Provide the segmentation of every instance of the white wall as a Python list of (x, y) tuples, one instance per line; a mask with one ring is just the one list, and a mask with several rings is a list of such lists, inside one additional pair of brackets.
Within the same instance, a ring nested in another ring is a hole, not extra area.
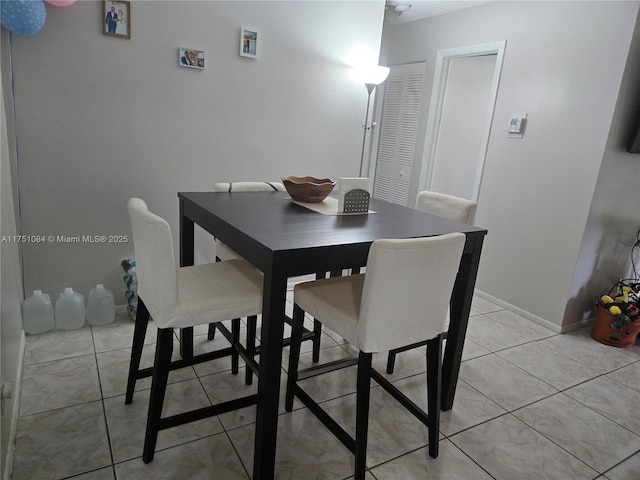
[[(477, 285), (479, 289), (510, 304), (560, 329), (600, 168), (638, 10), (638, 2), (506, 2), (498, 1), (445, 15), (385, 28), (382, 53), (393, 64), (427, 60), (428, 75), (432, 80), (437, 50), (507, 39), (507, 45), (480, 195), (476, 223), (488, 229)], [(516, 112), (529, 112), (528, 123), (523, 140), (506, 138), (508, 116)]]
[[(361, 43), (379, 50), (384, 1), (324, 2), (216, 2), (156, 1), (132, 2), (132, 39), (126, 40), (102, 35), (101, 2), (77, 2), (68, 8), (48, 8), (45, 28), (35, 36), (11, 36), (19, 161), (23, 233), (37, 235), (130, 235), (125, 203), (130, 196), (141, 196), (151, 209), (169, 221), (178, 239), (178, 191), (211, 190), (214, 182), (241, 180), (275, 180), (285, 175), (352, 176), (359, 167), (362, 115), (366, 105), (366, 89), (351, 79), (343, 59), (350, 48)], [(68, 285), (86, 294), (98, 283), (104, 283), (118, 295), (117, 303), (124, 304), (121, 259), (134, 255), (131, 244), (26, 244), (24, 271), (28, 291), (38, 287), (55, 297)], [(262, 32), (259, 58), (255, 60), (238, 56), (240, 25), (254, 26)], [(179, 46), (207, 51), (204, 72), (177, 66)]]
[(610, 289), (620, 278), (631, 278), (633, 274), (630, 261), (631, 246), (635, 243), (640, 224), (640, 155), (625, 152), (640, 125), (640, 29), (640, 16), (637, 22), (608, 140), (597, 180), (585, 231), (580, 248), (563, 324), (569, 324), (578, 319), (589, 319), (594, 316), (595, 299)]

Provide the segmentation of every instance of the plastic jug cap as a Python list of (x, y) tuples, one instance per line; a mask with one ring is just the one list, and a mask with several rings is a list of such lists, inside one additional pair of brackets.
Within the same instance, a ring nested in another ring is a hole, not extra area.
[(73, 293), (73, 288), (71, 287), (66, 287), (65, 289), (65, 293)]
[(98, 284), (97, 283), (96, 288), (100, 289), (104, 288), (104, 284)]
[(33, 295), (42, 295), (42, 291), (40, 290), (34, 290), (33, 293)]

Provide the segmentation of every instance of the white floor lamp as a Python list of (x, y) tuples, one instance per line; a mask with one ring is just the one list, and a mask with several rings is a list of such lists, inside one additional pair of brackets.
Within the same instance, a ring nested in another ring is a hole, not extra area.
[(385, 81), (389, 74), (391, 68), (377, 65), (364, 67), (357, 67), (354, 71), (354, 78), (362, 83), (366, 86), (368, 93), (367, 105), (364, 124), (363, 127), (364, 130), (359, 175), (363, 176), (363, 167), (366, 139), (368, 127), (367, 126), (370, 104), (370, 98), (375, 87)]

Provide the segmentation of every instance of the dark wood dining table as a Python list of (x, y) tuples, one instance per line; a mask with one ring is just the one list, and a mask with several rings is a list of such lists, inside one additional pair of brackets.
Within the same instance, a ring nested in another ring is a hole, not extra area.
[[(442, 409), (448, 410), (452, 408), (481, 251), (486, 230), (372, 198), (369, 209), (375, 213), (355, 215), (327, 215), (315, 212), (291, 201), (286, 192), (180, 192), (180, 265), (185, 266), (194, 264), (194, 223), (199, 225), (264, 273), (262, 323), (260, 345), (253, 479), (267, 480), (274, 478), (279, 395), (287, 283), (289, 278), (307, 274), (365, 267), (371, 242), (383, 238), (411, 238), (435, 236), (455, 232), (465, 232), (466, 242), (450, 305), (450, 321), (443, 362)], [(181, 354), (187, 357), (193, 354), (192, 331), (186, 330), (181, 334)]]

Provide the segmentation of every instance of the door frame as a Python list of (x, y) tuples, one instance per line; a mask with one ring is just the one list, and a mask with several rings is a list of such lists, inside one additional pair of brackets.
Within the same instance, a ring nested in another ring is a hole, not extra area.
[(447, 80), (449, 61), (454, 58), (469, 57), (496, 54), (496, 61), (491, 88), (491, 107), (488, 113), (485, 141), (481, 150), (481, 156), (478, 161), (472, 200), (477, 202), (479, 194), (481, 181), (490, 137), (503, 61), (506, 47), (506, 40), (446, 49), (438, 50), (436, 61), (434, 79), (428, 115), (423, 158), (418, 190), (430, 190), (437, 146), (437, 139), (439, 133)]

